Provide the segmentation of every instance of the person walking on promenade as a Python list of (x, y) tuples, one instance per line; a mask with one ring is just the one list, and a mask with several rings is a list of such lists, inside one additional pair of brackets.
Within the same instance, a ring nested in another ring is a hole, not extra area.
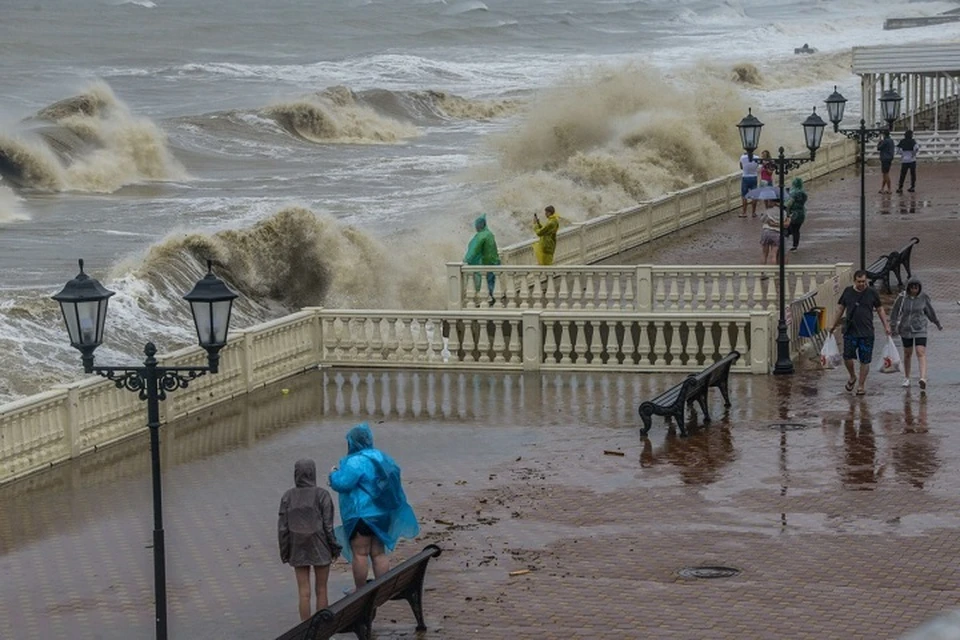
[(801, 177), (796, 177), (792, 180), (791, 189), (788, 200), (785, 206), (789, 222), (785, 232), (788, 237), (792, 237), (792, 244), (791, 251), (797, 251), (800, 239), (800, 229), (805, 220), (806, 210), (807, 194), (804, 189)]
[[(740, 167), (742, 171), (741, 186), (742, 211), (739, 217), (743, 218), (747, 217), (746, 213), (748, 201), (745, 195), (750, 191), (758, 186), (758, 168), (760, 164), (760, 158), (751, 154), (745, 153), (740, 158)], [(756, 218), (756, 200), (751, 200), (752, 210), (752, 216)]]
[(881, 164), (882, 181), (879, 193), (884, 193), (888, 194), (892, 193), (890, 175), (890, 170), (895, 156), (896, 146), (888, 131), (884, 131), (883, 136), (877, 147)]
[(295, 487), (285, 492), (280, 502), (278, 525), (278, 536), (281, 561), (294, 567), (298, 590), (300, 620), (307, 620), (311, 615), (311, 566), (314, 570), (317, 611), (328, 606), (327, 586), (330, 564), (340, 553), (341, 547), (336, 540), (333, 527), (334, 513), (332, 498), (327, 490), (316, 486), (316, 469), (314, 461), (309, 458), (296, 461), (294, 471)]
[[(888, 321), (879, 296), (873, 288), (868, 287), (867, 273), (863, 270), (857, 270), (854, 274), (854, 284), (845, 288), (838, 302), (837, 319), (831, 329), (833, 333), (844, 321), (843, 340), (843, 360), (850, 378), (844, 387), (849, 393), (857, 386), (856, 395), (861, 396), (865, 394), (865, 384), (869, 371), (874, 345), (874, 328), (873, 315), (875, 311), (879, 317), (888, 336), (892, 335)], [(856, 374), (854, 360), (860, 360), (859, 379)]]
[[(775, 166), (771, 158), (769, 150), (763, 150), (761, 153), (761, 163), (759, 171), (759, 186), (773, 186), (773, 177)], [(764, 200), (764, 208), (768, 209), (772, 207), (774, 201), (768, 200)]]
[(330, 485), (339, 495), (339, 503), (342, 525), (336, 528), (337, 537), (343, 546), (343, 556), (351, 562), (355, 588), (361, 588), (367, 581), (369, 569), (368, 558), (373, 567), (374, 577), (380, 577), (390, 569), (386, 554), (392, 551), (400, 538), (415, 538), (419, 533), (419, 524), (402, 488), (399, 467), (390, 456), (374, 447), (372, 431), (366, 422), (353, 427), (347, 434), (348, 454), (340, 460), (339, 466), (332, 469), (329, 478)]
[(902, 194), (906, 175), (909, 171), (911, 182), (908, 192), (914, 192), (916, 183), (916, 160), (921, 146), (914, 139), (912, 130), (906, 130), (903, 138), (897, 144), (901, 157), (901, 167), (898, 185), (897, 193)]
[(541, 224), (539, 217), (534, 213), (534, 230), (539, 239), (534, 245), (534, 249), (538, 264), (542, 266), (548, 266), (553, 264), (557, 241), (557, 235), (559, 227), (559, 220), (554, 207), (549, 204), (544, 210), (546, 216), (546, 220), (545, 224)]
[(774, 264), (779, 264), (779, 251), (781, 234), (785, 233), (790, 224), (790, 217), (784, 217), (784, 227), (780, 226), (779, 209), (765, 212), (762, 217), (760, 244), (761, 242), (763, 264), (767, 265), (772, 249), (774, 256)]
[[(497, 244), (494, 235), (488, 228), (485, 214), (477, 218), (474, 222), (475, 233), (468, 246), (464, 259), (464, 263), (470, 265), (499, 265), (500, 261)], [(495, 276), (494, 272), (488, 272), (486, 276), (488, 292), (491, 306), (494, 302)], [(475, 291), (480, 292), (482, 275), (477, 272), (474, 276)]]
[(903, 387), (910, 387), (911, 357), (915, 349), (919, 366), (919, 385), (922, 393), (927, 387), (927, 361), (926, 354), (928, 321), (933, 323), (942, 332), (942, 326), (933, 308), (928, 294), (922, 292), (922, 284), (918, 278), (914, 277), (907, 280), (906, 290), (898, 296), (891, 311), (891, 328), (893, 333), (901, 337), (904, 351), (903, 363), (904, 375)]

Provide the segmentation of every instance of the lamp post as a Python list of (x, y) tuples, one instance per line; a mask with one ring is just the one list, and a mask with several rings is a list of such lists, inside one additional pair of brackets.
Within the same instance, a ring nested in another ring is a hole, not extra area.
[(866, 142), (877, 138), (884, 133), (892, 130), (893, 124), (899, 117), (900, 111), (901, 96), (893, 89), (886, 89), (880, 98), (881, 110), (884, 119), (887, 123), (887, 128), (867, 128), (864, 118), (860, 120), (860, 127), (851, 129), (841, 129), (838, 124), (842, 121), (846, 100), (837, 90), (835, 85), (834, 92), (825, 100), (828, 110), (828, 115), (833, 125), (834, 131), (859, 142), (860, 202), (860, 269), (866, 270), (866, 236), (865, 155)]
[[(793, 374), (794, 368), (790, 355), (790, 342), (786, 321), (786, 309), (785, 242), (783, 230), (785, 215), (784, 205), (785, 185), (785, 177), (789, 170), (798, 168), (803, 164), (814, 160), (816, 152), (820, 145), (826, 124), (813, 108), (813, 112), (802, 124), (804, 132), (805, 143), (811, 154), (806, 158), (786, 157), (784, 147), (780, 146), (778, 156), (772, 159), (776, 166), (776, 171), (779, 177), (779, 223), (780, 227), (778, 259), (779, 269), (779, 314), (777, 339), (777, 358), (774, 368), (774, 374)], [(747, 115), (738, 124), (743, 148), (751, 158), (758, 145), (763, 123), (752, 114), (750, 109)]]
[(60, 304), (72, 347), (80, 350), (84, 372), (97, 374), (115, 382), (117, 387), (137, 392), (141, 400), (147, 400), (147, 426), (150, 432), (154, 521), (153, 544), (155, 591), (156, 639), (167, 640), (164, 534), (162, 516), (159, 434), (159, 402), (165, 399), (168, 392), (187, 387), (190, 381), (206, 373), (218, 373), (219, 352), (226, 344), (233, 299), (239, 297), (212, 273), (212, 263), (208, 261), (208, 272), (184, 298), (190, 303), (199, 343), (208, 352), (208, 366), (158, 367), (155, 344), (148, 342), (144, 348), (145, 359), (142, 366), (94, 366), (94, 351), (102, 343), (108, 300), (114, 293), (83, 272), (83, 260), (79, 260), (80, 273), (65, 285), (62, 291), (51, 297)]

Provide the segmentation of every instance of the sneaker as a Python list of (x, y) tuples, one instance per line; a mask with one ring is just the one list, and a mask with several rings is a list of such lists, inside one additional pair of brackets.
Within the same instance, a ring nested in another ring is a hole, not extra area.
[(792, 247), (791, 246), (790, 251), (797, 251), (798, 249), (798, 247)]
[(919, 386), (921, 390), (925, 390), (927, 385), (926, 380), (922, 378), (919, 381)]
[(901, 386), (905, 388), (911, 387), (910, 386), (910, 380), (907, 378), (905, 378), (902, 383)]
[(898, 188), (896, 191), (897, 194), (902, 194), (903, 192), (902, 188)]
[(915, 189), (912, 187), (908, 189), (908, 192), (912, 193), (915, 192)]

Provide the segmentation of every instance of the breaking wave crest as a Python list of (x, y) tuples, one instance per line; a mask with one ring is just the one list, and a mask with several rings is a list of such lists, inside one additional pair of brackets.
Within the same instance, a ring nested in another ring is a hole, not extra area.
[(182, 273), (170, 287), (186, 290), (197, 277), (198, 267), (183, 270), (185, 257), (190, 265), (200, 265), (210, 258), (218, 264), (217, 273), (238, 290), (242, 297), (265, 308), (280, 308), (285, 312), (307, 306), (323, 306), (343, 308), (442, 308), (443, 258), (435, 254), (425, 255), (422, 241), (419, 259), (411, 250), (391, 249), (364, 232), (301, 206), (289, 206), (248, 228), (205, 234), (174, 235), (151, 248), (136, 271), (138, 277), (149, 280), (159, 274)]
[(159, 181), (185, 178), (186, 172), (168, 149), (166, 136), (151, 120), (132, 115), (128, 107), (114, 95), (108, 85), (98, 81), (83, 94), (59, 101), (39, 111), (28, 123), (31, 127), (18, 136), (0, 136), (0, 173), (14, 185), (25, 188), (53, 191), (71, 190), (110, 193), (125, 185), (145, 181)]
[(538, 97), (520, 126), (495, 140), (494, 147), (499, 159), (495, 206), (510, 211), (523, 222), (548, 201), (558, 206), (570, 219), (581, 219), (609, 212), (725, 174), (735, 168), (740, 145), (735, 125), (747, 110), (734, 83), (727, 79), (704, 78), (694, 87), (686, 90), (668, 82), (658, 72), (636, 64), (622, 67), (584, 70)]
[(0, 184), (0, 223), (4, 223), (9, 222), (28, 219), (29, 217), (22, 208), (21, 203), (22, 202), (12, 190)]

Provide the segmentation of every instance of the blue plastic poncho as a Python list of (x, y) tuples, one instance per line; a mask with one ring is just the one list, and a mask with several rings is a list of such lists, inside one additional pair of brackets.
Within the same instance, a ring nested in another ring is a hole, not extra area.
[[(330, 473), (329, 482), (331, 488), (339, 494), (339, 506), (342, 525), (335, 528), (335, 535), (343, 548), (342, 553), (346, 561), (352, 561), (352, 553), (349, 541), (361, 517), (382, 543), (387, 552), (391, 552), (400, 538), (415, 538), (419, 533), (419, 525), (412, 509), (407, 502), (400, 481), (400, 468), (389, 455), (373, 447), (373, 433), (366, 422), (352, 428), (346, 436), (348, 447), (348, 455), (341, 459), (337, 470)], [(382, 507), (384, 500), (379, 496), (385, 489), (379, 486), (386, 478), (389, 482), (386, 492), (399, 498), (399, 507), (387, 510)]]

